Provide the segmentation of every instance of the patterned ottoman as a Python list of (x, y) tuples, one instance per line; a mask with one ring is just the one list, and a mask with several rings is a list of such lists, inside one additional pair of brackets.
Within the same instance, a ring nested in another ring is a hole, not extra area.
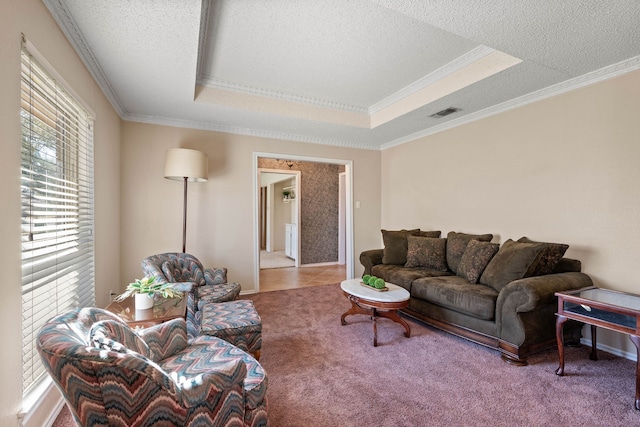
[(256, 359), (259, 359), (262, 340), (261, 332), (262, 328), (261, 319), (256, 310), (251, 300), (238, 300), (226, 302), (205, 304), (202, 309), (201, 330), (201, 335), (206, 335), (215, 336), (224, 340), (247, 352), (252, 353)]

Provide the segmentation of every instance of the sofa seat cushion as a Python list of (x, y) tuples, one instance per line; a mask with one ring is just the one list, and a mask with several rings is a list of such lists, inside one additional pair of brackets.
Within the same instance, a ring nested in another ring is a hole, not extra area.
[(413, 282), (410, 293), (412, 298), (416, 298), (484, 320), (491, 320), (495, 318), (495, 308), (498, 295), (498, 291), (490, 287), (479, 284), (470, 284), (466, 278), (455, 276), (449, 276), (445, 277), (430, 277), (417, 279)]
[(228, 283), (216, 285), (207, 285), (201, 286), (196, 289), (197, 293), (197, 306), (200, 311), (206, 304), (213, 303), (219, 303), (232, 301), (238, 298), (241, 288), (240, 284), (233, 282), (235, 283)]
[(195, 378), (210, 371), (210, 367), (226, 363), (232, 360), (240, 359), (246, 364), (247, 374), (244, 381), (244, 387), (247, 409), (252, 410), (266, 402), (267, 378), (264, 370), (260, 364), (249, 354), (219, 338), (205, 335), (198, 337), (191, 341), (189, 347), (173, 356), (159, 362), (161, 368), (179, 378)]
[(411, 290), (411, 285), (414, 280), (425, 277), (446, 276), (450, 276), (451, 272), (446, 272), (415, 267), (415, 268), (404, 267), (395, 265), (378, 264), (372, 267), (372, 275), (383, 279), (387, 282), (395, 284), (404, 288), (410, 292)]

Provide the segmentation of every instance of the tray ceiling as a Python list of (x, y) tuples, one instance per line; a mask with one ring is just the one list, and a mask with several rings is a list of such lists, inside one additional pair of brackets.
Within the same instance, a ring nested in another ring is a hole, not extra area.
[[(582, 1), (534, 0), (521, 1), (495, 0), (431, 2), (404, 0), (329, 0), (305, 1), (285, 0), (43, 0), (122, 119), (307, 142), (372, 149), (387, 148), (467, 122), (640, 68), (640, 8), (635, 0), (604, 0)], [(429, 117), (452, 106), (461, 110), (441, 118)]]

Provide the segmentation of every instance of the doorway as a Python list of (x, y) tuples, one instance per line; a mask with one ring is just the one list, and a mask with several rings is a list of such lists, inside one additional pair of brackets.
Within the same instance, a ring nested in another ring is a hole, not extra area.
[(290, 172), (276, 169), (258, 168), (258, 175), (260, 188), (258, 205), (259, 225), (259, 244), (260, 248), (259, 269), (294, 267), (299, 267), (299, 234), (300, 212), (299, 208), (300, 192), (300, 171), (294, 171)]
[[(306, 278), (313, 274), (319, 277), (336, 277), (329, 284), (353, 276), (352, 161), (348, 160), (330, 159), (296, 156), (286, 157), (281, 154), (265, 153), (254, 153), (254, 174), (255, 182), (254, 193), (255, 207), (254, 211), (255, 273), (256, 291), (260, 290), (261, 271), (272, 275), (276, 270), (261, 270), (261, 256), (271, 249), (268, 243), (272, 241), (276, 250), (280, 232), (277, 226), (270, 226), (272, 215), (268, 215), (276, 207), (268, 205), (273, 199), (268, 193), (277, 195), (278, 199), (285, 196), (276, 184), (272, 189), (266, 186), (267, 173), (279, 173), (284, 183), (287, 179), (286, 173), (302, 172), (295, 181), (295, 192), (297, 215), (297, 222), (289, 223), (298, 229), (291, 242), (292, 247), (297, 248), (295, 259), (299, 268), (283, 268), (276, 272), (281, 277), (290, 277), (301, 286), (307, 286), (309, 282)], [(322, 210), (333, 212), (334, 217), (329, 228), (323, 228), (324, 224), (313, 224)], [(330, 179), (330, 184), (313, 188), (318, 180)], [(334, 248), (327, 253), (327, 246)], [(328, 206), (330, 201), (335, 207)], [(284, 236), (289, 235), (285, 229)], [(327, 199), (329, 193), (334, 194)], [(270, 233), (278, 233), (277, 237)], [(329, 246), (326, 239), (330, 239)]]

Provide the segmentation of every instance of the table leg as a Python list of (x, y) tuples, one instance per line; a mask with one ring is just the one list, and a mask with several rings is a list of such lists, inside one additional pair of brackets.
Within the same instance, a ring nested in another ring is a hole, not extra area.
[(368, 310), (363, 308), (357, 304), (357, 298), (352, 299), (350, 297), (349, 299), (351, 303), (351, 308), (341, 316), (341, 322), (342, 326), (347, 324), (346, 319), (345, 321), (346, 316), (356, 314), (362, 314), (371, 315), (371, 310)]
[(397, 311), (393, 310), (394, 311), (388, 311), (384, 312), (378, 311), (377, 313), (380, 317), (384, 317), (389, 319), (395, 322), (400, 324), (404, 327), (405, 331), (405, 337), (409, 338), (410, 336), (410, 327), (408, 323), (397, 314)]
[(597, 355), (597, 341), (596, 326), (594, 325), (590, 325), (591, 327), (591, 335), (592, 347), (590, 357), (590, 359), (596, 361), (598, 360)]
[(375, 308), (372, 309), (373, 329), (374, 337), (373, 342), (373, 346), (376, 347), (377, 347), (377, 319), (378, 315)]
[(636, 376), (636, 382), (635, 403), (635, 409), (640, 411), (640, 351), (640, 337), (635, 335), (629, 335), (630, 338), (636, 348), (637, 357)]
[(555, 372), (557, 375), (562, 376), (564, 373), (564, 350), (563, 329), (564, 323), (568, 320), (565, 316), (557, 315), (556, 326), (556, 335), (558, 351), (559, 359), (559, 366)]

